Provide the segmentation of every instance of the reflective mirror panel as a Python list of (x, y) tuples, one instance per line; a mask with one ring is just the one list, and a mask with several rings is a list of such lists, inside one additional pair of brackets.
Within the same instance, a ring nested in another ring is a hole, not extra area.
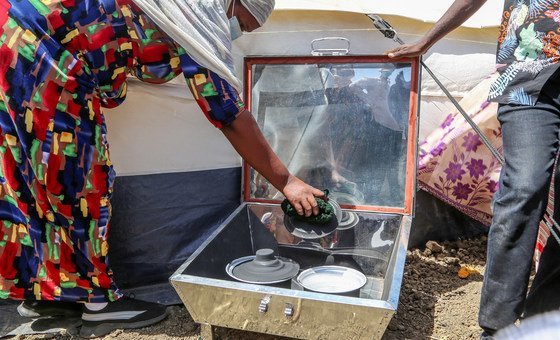
[[(412, 68), (411, 62), (373, 63), (251, 64), (251, 110), (271, 146), (291, 172), (306, 182), (321, 189), (328, 188), (341, 204), (351, 204), (363, 206), (404, 207), (407, 169), (407, 145), (410, 111)], [(259, 174), (251, 170), (250, 177), (250, 198), (281, 201), (282, 195)]]

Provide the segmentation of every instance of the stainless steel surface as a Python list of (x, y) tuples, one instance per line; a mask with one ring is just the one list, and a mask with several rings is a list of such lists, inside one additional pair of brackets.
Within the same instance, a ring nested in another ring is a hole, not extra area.
[[(204, 286), (206, 282), (194, 283), (184, 282), (180, 284), (173, 282), (177, 289), (185, 299), (187, 307), (196, 322), (202, 322), (218, 326), (245, 330), (304, 339), (331, 339), (335, 340), (346, 339), (380, 339), (395, 310), (387, 308), (371, 308), (352, 302), (363, 299), (345, 297), (338, 302), (326, 301), (321, 298), (321, 294), (305, 293), (316, 295), (312, 298), (294, 296), (290, 294), (278, 295), (271, 295), (267, 313), (260, 313), (257, 307), (265, 294), (257, 290), (237, 289)], [(292, 304), (294, 308), (294, 315), (287, 319), (284, 312), (286, 303)]]
[(379, 257), (384, 261), (388, 261), (395, 240), (397, 236), (402, 215), (372, 213), (353, 211), (343, 209), (343, 212), (349, 212), (357, 216), (358, 220), (353, 228), (345, 228), (336, 230), (327, 236), (314, 239), (308, 239), (299, 237), (290, 232), (290, 229), (285, 226), (284, 214), (279, 206), (274, 204), (250, 204), (249, 209), (274, 237), (278, 244), (312, 248), (324, 251), (328, 250), (346, 252), (352, 255), (360, 254), (366, 256), (369, 252), (371, 257)]
[[(312, 40), (311, 45), (311, 54), (317, 56), (322, 56), (329, 55), (333, 56), (342, 55), (348, 55), (350, 48), (350, 42), (347, 38), (339, 37), (326, 37)], [(331, 42), (335, 41), (338, 42), (342, 42), (345, 44), (345, 48), (336, 47), (320, 48), (316, 45), (321, 42), (325, 42), (326, 41)]]
[(348, 211), (344, 211), (341, 220), (337, 229), (340, 230), (347, 230), (352, 228), (357, 225), (358, 221), (359, 223), (359, 218), (356, 213)]
[(270, 296), (266, 295), (263, 299), (262, 298), (259, 305), (258, 310), (260, 313), (266, 313), (268, 310), (268, 305), (270, 302)]
[(286, 303), (284, 310), (284, 315), (288, 318), (289, 318), (293, 317), (294, 313), (294, 306), (292, 304), (288, 303)]

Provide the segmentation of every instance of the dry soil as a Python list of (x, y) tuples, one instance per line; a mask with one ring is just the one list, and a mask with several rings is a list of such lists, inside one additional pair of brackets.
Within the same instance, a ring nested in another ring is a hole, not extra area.
[[(397, 314), (390, 323), (382, 340), (405, 339), (478, 339), (480, 330), (477, 325), (477, 315), (486, 249), (486, 237), (477, 239), (438, 243), (430, 240), (422, 249), (412, 249), (408, 251), (403, 284)], [(200, 326), (196, 325), (183, 306), (171, 306), (170, 315), (165, 321), (151, 327), (137, 330), (116, 331), (101, 339), (137, 340), (154, 339), (168, 340), (173, 339), (201, 339)], [(285, 340), (286, 338), (229, 329), (217, 328), (218, 339), (229, 340)], [(70, 334), (63, 334), (54, 337), (58, 339), (68, 339), (75, 338)], [(18, 339), (41, 339), (45, 336), (23, 336)], [(460, 278), (458, 274), (462, 266), (462, 275), (468, 277)]]

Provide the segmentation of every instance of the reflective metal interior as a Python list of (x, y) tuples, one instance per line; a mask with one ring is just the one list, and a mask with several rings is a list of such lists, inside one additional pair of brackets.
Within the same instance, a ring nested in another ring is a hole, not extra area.
[[(292, 173), (312, 185), (352, 196), (358, 205), (404, 207), (408, 128), (410, 108), (411, 63), (384, 63), (322, 64), (272, 64), (252, 66), (251, 110), (269, 143)], [(281, 199), (281, 194), (256, 172), (251, 172), (251, 197), (263, 199)]]
[[(380, 338), (397, 308), (411, 217), (407, 216), (369, 212), (344, 211), (353, 213), (359, 220), (352, 228), (336, 230), (327, 236), (314, 240), (300, 239), (289, 233), (283, 224), (283, 214), (278, 204), (244, 203), (226, 220), (170, 279), (195, 321), (199, 323), (306, 339), (339, 339), (350, 331), (353, 339), (365, 339)], [(255, 254), (257, 249), (270, 248), (278, 255), (296, 261), (300, 266), (300, 273), (307, 269), (325, 265), (341, 266), (353, 269), (365, 275), (367, 282), (360, 290), (346, 293), (328, 294), (305, 290), (297, 281), (297, 277), (289, 281), (266, 284), (256, 284), (237, 281), (226, 272), (226, 267), (237, 260)]]
[[(238, 212), (212, 241), (184, 270), (183, 274), (230, 281), (236, 281), (226, 273), (226, 266), (239, 258), (254, 255), (258, 249), (268, 248), (273, 249), (277, 255), (290, 259), (298, 263), (301, 271), (326, 264), (337, 265), (355, 269), (366, 275), (368, 281), (360, 292), (360, 297), (370, 299), (381, 299), (388, 269), (402, 221), (402, 216), (364, 212), (354, 212), (359, 220), (353, 228), (342, 230), (337, 230), (326, 236), (312, 240), (299, 238), (290, 233), (284, 225), (283, 213), (279, 205), (267, 204), (250, 204)], [(303, 290), (296, 282), (271, 284), (273, 286)]]

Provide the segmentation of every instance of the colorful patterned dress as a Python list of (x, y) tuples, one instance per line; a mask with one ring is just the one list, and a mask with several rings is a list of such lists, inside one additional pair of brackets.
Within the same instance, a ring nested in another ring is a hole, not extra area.
[(543, 87), (550, 77), (558, 70), (560, 58), (559, 52), (560, 42), (560, 0), (505, 0), (496, 59), (498, 69), (500, 76), (492, 85), (489, 92), (490, 101), (506, 104), (512, 104), (534, 106)]
[(120, 296), (108, 265), (108, 234), (111, 211), (110, 200), (115, 174), (110, 160), (103, 109), (117, 106), (125, 99), (127, 74), (131, 73), (143, 81), (161, 83), (183, 73), (195, 98), (210, 121), (218, 127), (231, 123), (244, 108), (236, 91), (212, 72), (197, 65), (184, 51), (158, 30), (152, 22), (129, 0), (0, 0), (0, 290), (0, 298), (96, 302), (111, 301)]

